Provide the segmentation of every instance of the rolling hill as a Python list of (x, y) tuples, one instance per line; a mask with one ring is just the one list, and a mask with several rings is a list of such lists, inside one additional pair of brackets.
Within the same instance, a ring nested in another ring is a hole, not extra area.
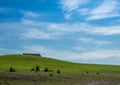
[(65, 72), (77, 72), (86, 71), (90, 71), (94, 72), (94, 71), (109, 72), (107, 71), (111, 72), (120, 71), (120, 66), (109, 65), (105, 65), (89, 64), (85, 64), (75, 63), (59, 60), (53, 59), (45, 57), (34, 56), (30, 55), (14, 54), (10, 55), (6, 55), (0, 56), (0, 69), (8, 69), (10, 67), (14, 67), (18, 69), (24, 69), (28, 70), (37, 65), (38, 65), (42, 68), (40, 69), (44, 69), (46, 67), (53, 69), (53, 70), (60, 69)]
[[(0, 85), (120, 85), (120, 66), (110, 65), (104, 65), (90, 64), (74, 63), (60, 60), (44, 57), (37, 56), (31, 55), (13, 54), (15, 55), (6, 55), (0, 56)], [(40, 66), (40, 70), (38, 73), (31, 71), (29, 71), (39, 65)], [(11, 67), (13, 67), (17, 70), (14, 72), (9, 72), (9, 68)], [(44, 70), (46, 67), (53, 70), (51, 71), (53, 72), (44, 72)], [(57, 71), (59, 68), (61, 73), (59, 74), (58, 75)]]

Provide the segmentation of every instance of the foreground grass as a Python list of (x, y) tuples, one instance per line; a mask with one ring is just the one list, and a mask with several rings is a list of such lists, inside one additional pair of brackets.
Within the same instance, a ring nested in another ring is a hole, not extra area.
[[(87, 64), (82, 64), (67, 62), (59, 60), (42, 57), (35, 56), (21, 55), (6, 55), (4, 56), (0, 56), (0, 85), (120, 85), (120, 66), (103, 65)], [(38, 65), (42, 68), (40, 68), (41, 71), (37, 73), (33, 72), (30, 71), (30, 69), (36, 66), (37, 65)], [(53, 72), (43, 72), (43, 71), (45, 67), (49, 67), (48, 68), (53, 70)], [(15, 68), (17, 72), (12, 72), (14, 73), (9, 72), (9, 68), (11, 67), (13, 67)], [(59, 68), (61, 71), (60, 75), (59, 73), (58, 75), (56, 72)]]
[[(23, 74), (23, 70), (22, 72), (18, 72), (12, 73), (8, 72), (0, 73), (1, 78), (0, 81), (2, 84), (0, 85), (120, 85), (120, 77), (113, 76), (109, 75), (109, 77), (107, 74), (107, 76), (104, 74), (94, 74), (88, 73), (90, 74), (82, 73), (64, 73), (58, 74), (54, 72), (51, 73), (47, 72), (49, 73), (42, 72), (36, 73), (28, 71), (24, 71), (24, 72)], [(50, 74), (53, 74), (51, 77)]]

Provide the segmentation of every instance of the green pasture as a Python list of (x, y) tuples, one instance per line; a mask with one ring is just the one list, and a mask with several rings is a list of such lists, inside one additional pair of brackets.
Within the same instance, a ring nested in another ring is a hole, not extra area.
[[(118, 65), (104, 65), (90, 64), (74, 63), (60, 60), (44, 57), (28, 55), (16, 54), (12, 55), (6, 55), (0, 56), (0, 85), (120, 85), (120, 66)], [(30, 72), (31, 68), (35, 68), (36, 66), (40, 66), (40, 70), (38, 73), (34, 72)], [(16, 72), (9, 72), (9, 68), (13, 66), (16, 70)], [(54, 71), (50, 72), (44, 72), (44, 68), (46, 68), (46, 67)], [(59, 75), (56, 71), (59, 69), (61, 72)]]
[(53, 59), (45, 57), (34, 56), (28, 55), (3, 55), (5, 56), (0, 56), (0, 68), (3, 69), (7, 69), (11, 67), (15, 67), (17, 69), (21, 69), (26, 70), (24, 69), (28, 70), (36, 66), (37, 65), (41, 67), (41, 69), (45, 69), (43, 68), (47, 67), (51, 69), (60, 69), (65, 72), (74, 72), (89, 71), (93, 72), (96, 71), (107, 72), (111, 72), (120, 71), (120, 66), (110, 65), (104, 65), (88, 64), (83, 64), (68, 62), (60, 60)]

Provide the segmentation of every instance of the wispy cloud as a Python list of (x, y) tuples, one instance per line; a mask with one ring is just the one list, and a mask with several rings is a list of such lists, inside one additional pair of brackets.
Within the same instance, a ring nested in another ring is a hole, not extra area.
[(39, 53), (43, 56), (48, 57), (59, 59), (62, 59), (63, 55), (61, 58), (57, 55), (61, 54), (59, 53), (55, 50), (54, 50), (51, 48), (45, 47), (47, 46), (35, 45), (23, 45), (23, 52), (37, 53)]
[(100, 40), (88, 38), (79, 38), (78, 41), (80, 42), (87, 43), (87, 44), (91, 43), (95, 44), (100, 45), (112, 44), (113, 43), (108, 41), (102, 40)]
[(88, 59), (86, 60), (93, 59), (93, 60), (96, 59), (104, 59), (113, 57), (116, 58), (114, 57), (119, 57), (120, 59), (120, 50), (109, 50), (99, 49), (101, 50), (96, 50), (88, 52), (82, 53), (79, 55), (82, 59)]
[(6, 54), (10, 54), (21, 53), (23, 51), (13, 49), (1, 48), (0, 49), (0, 55)]
[(61, 0), (62, 8), (64, 10), (68, 12), (72, 11), (79, 8), (79, 6), (83, 5), (89, 2), (89, 0)]
[(62, 8), (65, 12), (65, 17), (66, 19), (70, 19), (72, 14), (72, 12), (73, 12), (79, 8), (79, 7), (88, 3), (90, 1), (88, 0), (61, 0), (60, 5), (61, 3)]
[[(14, 33), (11, 35), (15, 35), (13, 37), (16, 35), (17, 38), (18, 36), (22, 39), (55, 39), (55, 38), (64, 36), (69, 34), (72, 35), (74, 33), (85, 33), (94, 35), (105, 36), (120, 34), (120, 28), (119, 30), (120, 26), (119, 25), (117, 26), (96, 26), (85, 23), (56, 23), (46, 22), (42, 22), (35, 20), (23, 19), (25, 20), (23, 20), (19, 22), (10, 22), (2, 23), (0, 24), (1, 28), (0, 29), (5, 31), (8, 30), (10, 31), (5, 35), (3, 33), (3, 36), (7, 36), (9, 39), (8, 33)], [(12, 29), (13, 31), (10, 30)]]
[(0, 51), (6, 51), (6, 49), (2, 48), (0, 48)]
[(29, 11), (22, 11), (24, 10), (20, 11), (23, 15), (23, 18), (38, 18), (40, 15), (37, 13)]
[(23, 52), (30, 53), (38, 53), (43, 54), (43, 55), (47, 53), (48, 48), (44, 47), (45, 46), (33, 45), (24, 45), (23, 48)]
[(61, 0), (62, 8), (65, 12), (65, 17), (66, 19), (70, 19), (72, 15), (85, 16), (85, 20), (97, 20), (107, 18), (116, 17), (120, 17), (120, 6), (119, 8), (120, 4), (120, 1), (116, 0), (105, 0), (101, 1), (101, 4), (100, 2), (96, 4), (97, 3), (94, 3), (95, 7), (89, 7), (84, 5), (88, 4), (89, 6), (89, 2), (92, 0), (71, 0), (73, 1), (69, 0)]
[[(119, 24), (118, 26), (114, 26), (100, 27), (94, 27), (92, 31), (88, 33), (103, 35), (111, 35), (120, 34), (120, 29), (118, 28), (120, 28)], [(86, 31), (88, 31), (87, 29)]]
[(120, 58), (120, 50), (115, 50), (101, 49), (93, 50), (88, 52), (84, 52), (80, 53), (79, 51), (79, 53), (70, 51), (71, 50), (65, 50), (59, 51), (61, 50), (55, 50), (44, 46), (36, 45), (25, 45), (23, 48), (25, 52), (35, 52), (43, 54), (42, 55), (47, 57), (48, 56), (52, 58), (55, 58), (65, 60), (96, 60), (100, 59), (115, 58)]
[(36, 20), (22, 19), (21, 24), (22, 25), (23, 25), (27, 28), (25, 29), (24, 29), (20, 36), (21, 39), (40, 39), (45, 40), (54, 39), (59, 36), (63, 35), (67, 32), (56, 30), (53, 28), (56, 28), (56, 25), (57, 25), (57, 29), (58, 29), (58, 26), (62, 27), (61, 26), (56, 24), (55, 23), (45, 22), (41, 22)]
[[(97, 26), (96, 24), (96, 26), (86, 23), (74, 22), (76, 23), (58, 23), (46, 22), (42, 22), (38, 20), (28, 18), (24, 17), (23, 18), (22, 16), (21, 21), (13, 22), (8, 22), (0, 23), (1, 30), (6, 30), (4, 31), (8, 30), (7, 31), (9, 30), (9, 33), (13, 33), (12, 35), (16, 36), (17, 38), (19, 35), (20, 39), (44, 39), (42, 40), (51, 39), (56, 39), (56, 38), (64, 36), (69, 34), (72, 35), (74, 33), (81, 33), (81, 32), (85, 34), (86, 33), (94, 35), (107, 36), (111, 35), (120, 34), (120, 28), (119, 30), (120, 26), (119, 25), (113, 26)], [(28, 13), (28, 17), (38, 17), (38, 14), (36, 13), (31, 14), (31, 11), (30, 13), (25, 11), (25, 13), (26, 17)], [(8, 33), (5, 35), (0, 35), (3, 36), (7, 36), (9, 39)], [(103, 43), (102, 41), (101, 43)], [(24, 13), (23, 14), (24, 16)], [(12, 30), (14, 31), (11, 31)]]
[(35, 29), (29, 29), (24, 31), (21, 35), (21, 39), (51, 39), (52, 37), (51, 38), (52, 34), (46, 32), (38, 29), (33, 28)]
[(106, 18), (113, 17), (120, 17), (120, 11), (119, 13), (120, 7), (119, 9), (120, 3), (120, 2), (116, 0), (104, 0), (99, 6), (95, 8), (88, 12), (90, 12), (90, 16), (86, 19), (91, 20), (93, 20)]
[(65, 32), (67, 33), (68, 32), (76, 32), (82, 30), (79, 28), (79, 24), (82, 26), (82, 23), (52, 23), (50, 25), (49, 23), (48, 30), (54, 31)]
[(115, 42), (114, 41), (110, 41), (98, 39), (94, 38), (96, 39), (90, 38), (82, 37), (76, 40), (78, 41), (75, 41), (81, 43), (77, 45), (76, 45), (72, 47), (70, 47), (74, 50), (72, 51), (82, 52), (86, 52), (93, 51), (99, 49), (103, 48), (101, 49), (105, 48), (104, 49), (109, 46), (113, 45)]
[(67, 23), (59, 24), (53, 23), (55, 24), (50, 24), (50, 26), (49, 30), (55, 31), (53, 30), (60, 31), (68, 33), (66, 32), (70, 33), (77, 32), (82, 32), (91, 34), (96, 35), (105, 35), (103, 36), (107, 35), (111, 35), (120, 34), (120, 28), (119, 30), (120, 26), (119, 25), (117, 26), (96, 26), (85, 23)]
[[(79, 61), (83, 61), (84, 63), (87, 62), (89, 63), (89, 60), (96, 60), (96, 62), (99, 58), (99, 60), (102, 59), (110, 59), (108, 58), (120, 59), (120, 50), (100, 49), (90, 51), (82, 52), (77, 53), (79, 52), (75, 52), (68, 50), (61, 50), (63, 51), (59, 50), (55, 50), (51, 48), (49, 48), (45, 46), (37, 45), (23, 45), (22, 50), (7, 49), (1, 48), (0, 49), (1, 53), (0, 54), (1, 55), (8, 53), (10, 54), (19, 53), (27, 52), (30, 53), (28, 52), (33, 53), (40, 53), (42, 56), (54, 58), (64, 60), (71, 61), (72, 59), (72, 61), (76, 60)], [(119, 65), (120, 63), (116, 63)], [(112, 65), (112, 62), (108, 62), (111, 63)], [(107, 63), (107, 60), (106, 61)]]

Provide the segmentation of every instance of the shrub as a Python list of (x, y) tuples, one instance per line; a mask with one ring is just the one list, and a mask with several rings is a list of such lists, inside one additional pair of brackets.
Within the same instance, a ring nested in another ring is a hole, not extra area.
[(15, 72), (15, 68), (11, 67), (10, 66), (9, 72)]
[(86, 71), (87, 75), (89, 72), (90, 71)]
[(53, 74), (49, 74), (49, 76), (53, 76)]
[(48, 72), (52, 72), (52, 70), (48, 70)]
[(33, 81), (35, 82), (38, 81), (34, 79)]
[(46, 68), (45, 67), (44, 72), (49, 72), (49, 70), (50, 69)]
[(57, 70), (57, 73), (60, 74), (62, 72), (59, 70)]
[(36, 66), (36, 74), (39, 70), (40, 72), (40, 67), (38, 66)]
[(53, 72), (53, 70), (50, 70), (50, 72)]
[(96, 74), (100, 74), (98, 71)]
[(31, 71), (35, 71), (35, 68), (32, 68)]

